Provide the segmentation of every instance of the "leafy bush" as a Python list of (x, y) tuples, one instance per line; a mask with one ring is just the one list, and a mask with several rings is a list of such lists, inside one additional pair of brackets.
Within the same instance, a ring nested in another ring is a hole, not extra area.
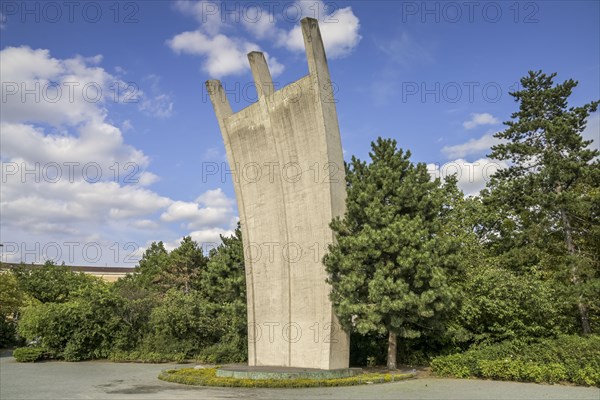
[(22, 317), (18, 328), (20, 335), (30, 341), (39, 340), (40, 344), (54, 357), (72, 361), (107, 357), (111, 349), (115, 337), (120, 329), (120, 321), (115, 310), (119, 305), (120, 300), (111, 294), (107, 284), (98, 281), (94, 285), (83, 289), (66, 302), (60, 303), (35, 303), (23, 309)]
[(13, 355), (17, 362), (34, 362), (42, 359), (46, 357), (46, 352), (43, 348), (39, 347), (22, 347), (14, 350)]
[(247, 361), (247, 341), (240, 339), (230, 341), (224, 340), (220, 342), (201, 350), (196, 358), (198, 362), (211, 364), (226, 363), (237, 363)]
[(565, 381), (583, 385), (600, 385), (600, 336), (596, 335), (588, 337), (568, 336), (561, 336), (556, 339), (545, 339), (533, 344), (528, 344), (518, 341), (509, 341), (498, 344), (472, 349), (464, 353), (435, 358), (430, 362), (433, 372), (441, 376), (451, 376), (459, 378), (465, 378), (470, 376), (504, 380), (553, 383)]
[(160, 304), (152, 310), (150, 321), (151, 332), (144, 342), (142, 348), (147, 351), (158, 351), (169, 354), (183, 353), (188, 357), (193, 357), (201, 352), (212, 358), (226, 361), (228, 351), (231, 360), (242, 361), (246, 359), (245, 344), (240, 344), (246, 342), (245, 333), (245, 307), (239, 307), (234, 304), (216, 304), (208, 302), (197, 292), (186, 293), (173, 289), (168, 291)]
[(196, 292), (185, 293), (179, 290), (171, 289), (166, 294), (159, 305), (152, 310), (150, 320), (150, 334), (146, 338), (142, 347), (146, 351), (160, 351), (166, 353), (183, 353), (192, 357), (202, 348), (218, 341), (218, 328), (212, 306), (203, 301)]
[(114, 362), (131, 362), (154, 363), (158, 363), (175, 362), (182, 363), (185, 361), (186, 357), (185, 353), (165, 354), (154, 352), (132, 351), (129, 352), (125, 351), (119, 350), (111, 353), (108, 358)]
[(176, 369), (168, 370), (161, 372), (158, 378), (165, 381), (185, 384), (190, 385), (207, 386), (230, 387), (282, 388), (323, 387), (348, 386), (363, 384), (380, 383), (392, 382), (411, 378), (415, 374), (387, 374), (375, 373), (363, 374), (346, 378), (330, 379), (248, 379), (224, 377), (216, 377), (216, 368), (209, 368), (196, 370), (192, 368)]
[(473, 343), (494, 343), (521, 338), (534, 339), (554, 336), (560, 333), (569, 333), (572, 328), (567, 321), (564, 310), (561, 310), (557, 291), (551, 281), (544, 281), (532, 275), (515, 273), (504, 269), (491, 266), (485, 266), (472, 269), (467, 275), (464, 291), (465, 295), (458, 319), (462, 341)]

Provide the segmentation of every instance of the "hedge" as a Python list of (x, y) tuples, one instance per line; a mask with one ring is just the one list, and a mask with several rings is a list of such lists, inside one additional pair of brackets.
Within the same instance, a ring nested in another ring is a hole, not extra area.
[(510, 341), (484, 347), (471, 349), (463, 353), (434, 358), (430, 364), (434, 373), (439, 376), (445, 376), (461, 378), (474, 377), (502, 380), (547, 383), (568, 382), (581, 385), (600, 386), (600, 336), (595, 335), (585, 337), (575, 336), (561, 336), (555, 339), (545, 339), (533, 344), (526, 344), (516, 341)]

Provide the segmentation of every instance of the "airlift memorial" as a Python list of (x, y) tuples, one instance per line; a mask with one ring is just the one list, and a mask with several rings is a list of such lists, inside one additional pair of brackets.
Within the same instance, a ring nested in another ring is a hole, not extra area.
[[(229, 166), (260, 165), (276, 165), (268, 179), (235, 179), (234, 184), (244, 242), (249, 334), (248, 353), (248, 369), (264, 367), (301, 368), (349, 371), (349, 337), (340, 327), (328, 296), (330, 291), (321, 257), (315, 257), (313, 252), (304, 251), (299, 259), (281, 251), (273, 252), (270, 256), (254, 257), (247, 253), (257, 244), (280, 244), (282, 248), (310, 249), (319, 244), (321, 249), (335, 240), (329, 224), (333, 217), (344, 215), (345, 207), (345, 186), (343, 156), (336, 110), (325, 52), (317, 20), (305, 17), (301, 22), (309, 73), (289, 86), (276, 91), (263, 52), (250, 52), (248, 57), (259, 100), (234, 114), (220, 81), (210, 80), (206, 82), (225, 145)], [(289, 179), (281, 166), (295, 166), (305, 172), (315, 165), (322, 170), (332, 171), (331, 176), (302, 175), (300, 179)], [(290, 97), (290, 86), (295, 95)]]

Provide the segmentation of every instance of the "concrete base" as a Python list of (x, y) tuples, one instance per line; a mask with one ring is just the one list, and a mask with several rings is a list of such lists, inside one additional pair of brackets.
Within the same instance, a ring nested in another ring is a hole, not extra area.
[(315, 380), (345, 378), (358, 375), (362, 373), (362, 368), (350, 368), (327, 370), (319, 369), (284, 367), (262, 366), (250, 366), (239, 364), (227, 365), (217, 369), (216, 375), (219, 377), (229, 377), (243, 379), (315, 379)]

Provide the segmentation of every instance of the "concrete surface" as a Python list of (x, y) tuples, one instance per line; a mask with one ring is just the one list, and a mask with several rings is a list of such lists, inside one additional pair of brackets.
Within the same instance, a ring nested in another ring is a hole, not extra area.
[(206, 83), (222, 134), (233, 179), (243, 236), (247, 290), (249, 337), (249, 365), (331, 369), (347, 369), (349, 360), (349, 340), (336, 319), (329, 297), (330, 287), (325, 281), (327, 276), (321, 261), (329, 244), (335, 239), (329, 225), (333, 217), (343, 215), (345, 208), (345, 174), (340, 136), (332, 84), (317, 19), (305, 18), (301, 22), (308, 65), (308, 75), (276, 91), (264, 55), (259, 52), (250, 52), (248, 56), (258, 95), (258, 101), (237, 112), (233, 112), (221, 83), (215, 79)]
[(474, 380), (432, 379), (416, 379), (394, 383), (335, 388), (288, 389), (249, 389), (193, 387), (160, 381), (156, 377), (162, 369), (173, 368), (175, 364), (118, 364), (101, 361), (75, 363), (51, 362), (30, 364), (15, 362), (14, 357), (0, 357), (0, 400), (29, 399), (61, 400), (78, 399), (104, 399), (108, 400), (127, 399), (197, 399), (349, 399), (511, 399), (582, 399), (599, 400), (600, 388), (574, 387)]
[(271, 366), (249, 366), (245, 364), (230, 364), (221, 366), (216, 372), (217, 377), (231, 377), (241, 379), (330, 379), (345, 378), (357, 375), (362, 374), (362, 368), (350, 368), (333, 370), (333, 369), (326, 370), (318, 369)]

